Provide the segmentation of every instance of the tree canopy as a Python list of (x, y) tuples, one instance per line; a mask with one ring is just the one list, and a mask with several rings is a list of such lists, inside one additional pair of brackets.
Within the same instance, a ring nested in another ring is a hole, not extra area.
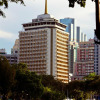
[(6, 58), (2, 56), (0, 56), (0, 94), (1, 94), (5, 96), (7, 96), (9, 91), (10, 91), (11, 87), (13, 84), (14, 83), (15, 71), (10, 65)]
[(85, 78), (81, 81), (78, 80), (70, 82), (67, 84), (63, 83), (60, 81), (59, 81), (52, 76), (50, 75), (38, 75), (34, 72), (30, 72), (27, 68), (26, 64), (21, 64), (23, 63), (16, 64), (11, 66), (7, 60), (6, 58), (1, 56), (0, 59), (0, 95), (3, 96), (2, 100), (6, 100), (10, 99), (17, 100), (23, 100), (21, 99), (28, 100), (62, 100), (67, 97), (72, 98), (76, 100), (85, 100), (92, 97), (90, 96), (93, 95), (100, 95), (100, 75), (95, 75), (95, 73), (92, 73), (84, 77)]

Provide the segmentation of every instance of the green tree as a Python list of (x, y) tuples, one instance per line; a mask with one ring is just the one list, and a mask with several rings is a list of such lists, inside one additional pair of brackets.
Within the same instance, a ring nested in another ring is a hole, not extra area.
[(65, 94), (58, 91), (52, 90), (51, 88), (45, 87), (44, 88), (44, 92), (41, 98), (43, 100), (63, 100), (65, 98)]
[(15, 98), (17, 100), (21, 100), (23, 97), (25, 99), (27, 96), (32, 99), (32, 98), (37, 99), (35, 98), (40, 98), (43, 92), (43, 85), (41, 83), (41, 77), (37, 75), (35, 74), (37, 73), (27, 71), (17, 70), (16, 73), (16, 77), (15, 78), (16, 82), (13, 88), (12, 89), (13, 95), (12, 93), (12, 98)]
[(20, 71), (23, 72), (28, 71), (27, 65), (24, 63), (19, 63), (17, 64), (13, 64), (12, 66), (16, 71)]
[(94, 74), (96, 73), (92, 73), (88, 75), (83, 78), (83, 81), (78, 81), (78, 80), (70, 82), (67, 86), (66, 89), (66, 95), (68, 91), (68, 93), (70, 98), (74, 98), (78, 100), (78, 99), (81, 100), (79, 99), (83, 100), (87, 100), (86, 99), (91, 97), (91, 95), (98, 94), (100, 93), (100, 89), (99, 91), (100, 85), (99, 87), (100, 81), (100, 76), (96, 75)]
[(11, 89), (11, 88), (14, 83), (15, 74), (15, 70), (12, 68), (6, 58), (2, 56), (0, 56), (0, 92), (3, 96), (3, 99), (6, 100), (8, 96), (8, 94)]
[(53, 76), (49, 75), (44, 75), (40, 76), (42, 77), (42, 83), (44, 87), (44, 92), (42, 96), (42, 99), (45, 100), (63, 100), (65, 97), (65, 90), (66, 84), (62, 83), (62, 82), (55, 79), (54, 78)]
[(82, 78), (85, 80), (93, 80), (98, 76), (94, 73), (90, 73), (90, 74)]
[(81, 98), (82, 100), (83, 96), (84, 98), (82, 88), (84, 88), (84, 84), (83, 81), (73, 81), (69, 83), (66, 87), (66, 97), (68, 93), (68, 97), (72, 98), (76, 98), (74, 99), (77, 100)]
[[(4, 8), (8, 8), (9, 5), (7, 5), (11, 2), (17, 3), (20, 2), (22, 4), (24, 4), (24, 1), (22, 0), (0, 0), (0, 6), (2, 7), (3, 5)], [(4, 12), (0, 9), (0, 16), (6, 17), (5, 16)]]
[(48, 87), (52, 89), (57, 91), (64, 92), (65, 90), (66, 84), (61, 82), (61, 81), (54, 79), (54, 77), (50, 75), (44, 75), (40, 76), (42, 77), (42, 85), (43, 83), (44, 87)]
[(93, 90), (93, 91), (97, 92), (95, 93), (100, 95), (100, 78), (96, 80), (91, 83), (91, 86)]

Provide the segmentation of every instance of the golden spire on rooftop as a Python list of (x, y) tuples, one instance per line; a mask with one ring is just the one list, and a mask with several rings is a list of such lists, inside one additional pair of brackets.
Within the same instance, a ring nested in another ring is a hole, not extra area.
[(45, 0), (45, 14), (48, 14), (47, 5), (47, 0)]

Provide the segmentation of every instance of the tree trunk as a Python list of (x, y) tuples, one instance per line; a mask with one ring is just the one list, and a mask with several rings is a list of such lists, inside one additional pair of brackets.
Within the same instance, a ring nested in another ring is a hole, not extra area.
[(96, 13), (96, 27), (95, 34), (98, 40), (99, 39), (100, 41), (100, 2), (99, 4), (100, 1), (99, 0), (95, 0)]

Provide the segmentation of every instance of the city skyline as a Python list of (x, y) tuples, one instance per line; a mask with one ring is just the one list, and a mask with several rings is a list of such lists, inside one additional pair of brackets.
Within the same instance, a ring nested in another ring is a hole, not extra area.
[[(44, 4), (45, 0), (40, 0), (42, 1), (37, 0), (33, 1), (34, 0), (31, 0), (27, 2), (27, 0), (25, 0), (25, 2), (26, 6), (24, 7), (23, 5), (17, 4), (17, 5), (13, 3), (10, 4), (8, 9), (4, 10), (5, 14), (6, 14), (6, 18), (4, 18), (0, 17), (0, 48), (5, 48), (7, 53), (10, 53), (11, 49), (13, 46), (15, 41), (18, 37), (18, 34), (19, 30), (22, 30), (22, 28), (21, 24), (26, 22), (30, 22), (32, 18), (36, 18), (36, 16), (44, 13)], [(54, 0), (56, 1), (50, 0), (48, 0), (48, 13), (54, 15), (54, 17), (58, 19), (67, 17), (74, 18), (77, 20), (77, 25), (81, 27), (82, 31), (87, 34), (88, 39), (93, 37), (95, 26), (95, 3), (90, 2), (92, 1), (87, 2), (86, 8), (81, 8), (79, 5), (75, 4), (77, 5), (73, 8), (69, 8), (68, 5), (69, 5), (68, 1), (64, 0), (58, 0), (60, 1)], [(56, 7), (55, 5), (56, 3)], [(14, 7), (14, 11), (13, 9)], [(69, 13), (70, 12), (72, 13)]]

